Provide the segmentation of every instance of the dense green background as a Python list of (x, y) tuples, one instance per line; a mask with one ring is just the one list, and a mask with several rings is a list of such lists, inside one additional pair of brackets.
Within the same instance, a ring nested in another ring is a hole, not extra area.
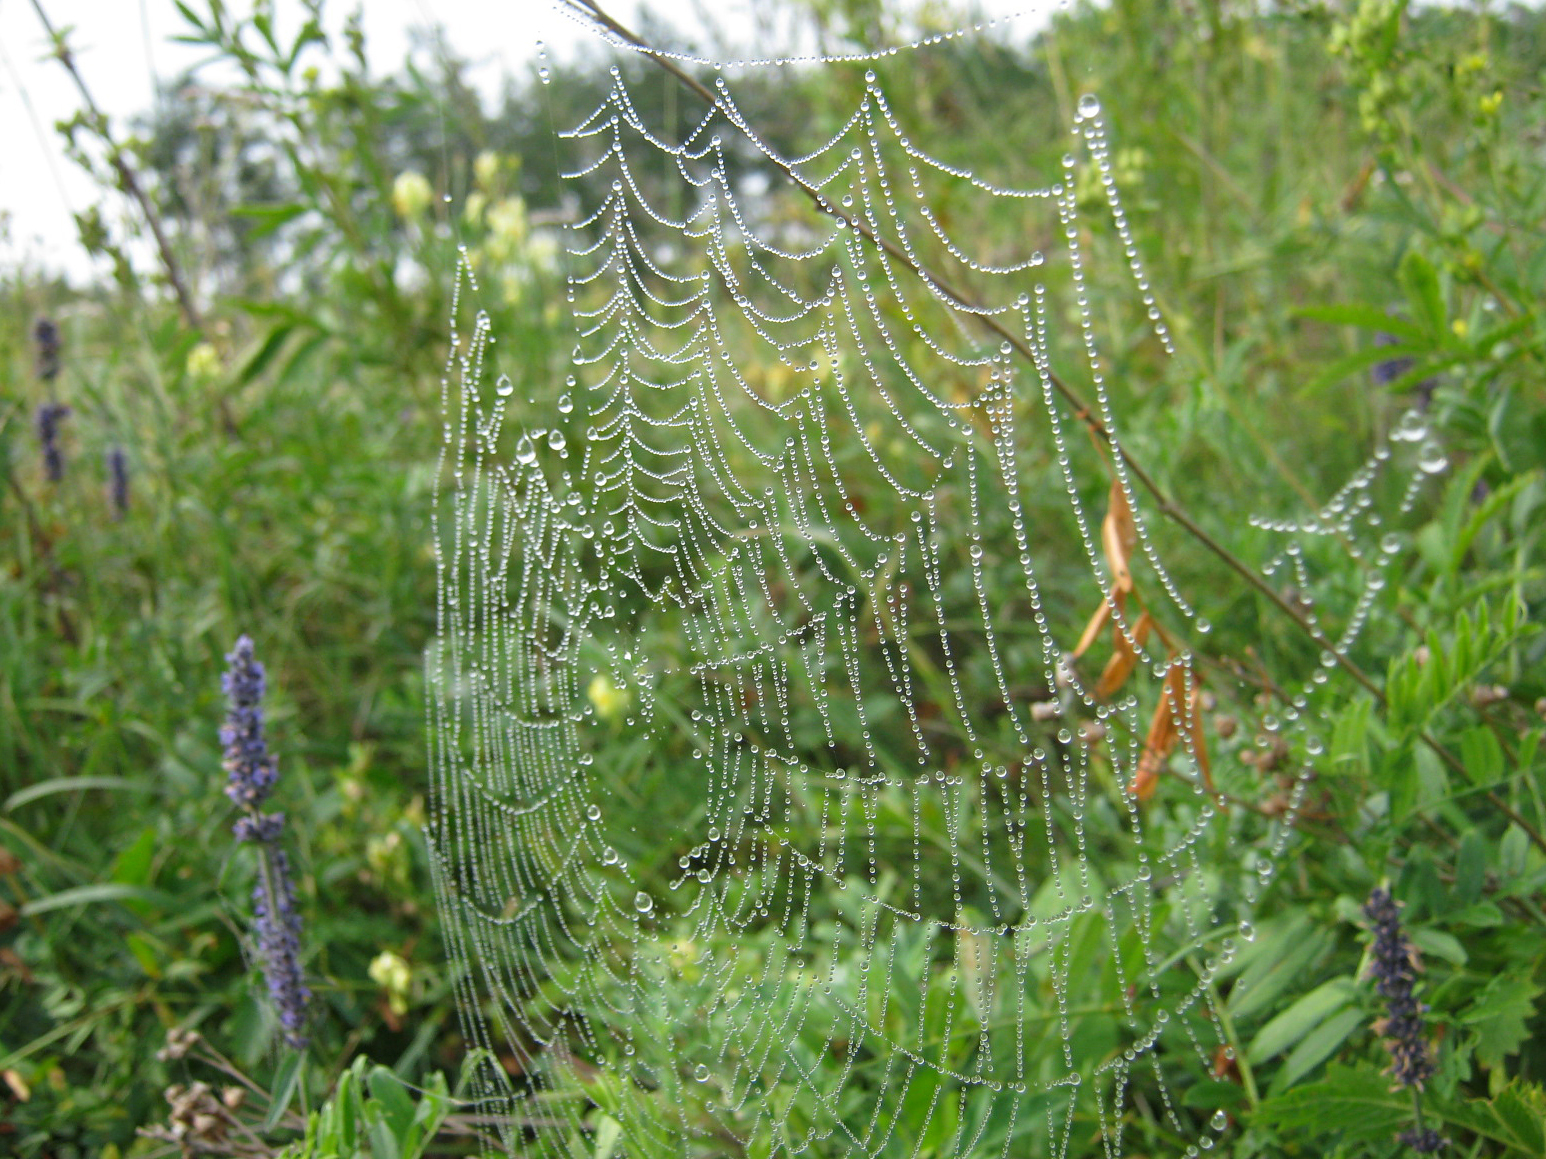
[[(509, 374), (546, 386), (562, 375), (567, 319), (545, 222), (563, 212), (551, 132), (597, 103), (610, 58), (578, 61), (551, 87), (515, 76), (499, 109), (482, 109), (459, 64), (431, 47), (390, 76), (369, 71), (358, 34), (295, 45), (213, 3), (189, 5), (190, 29), (236, 69), (139, 125), (107, 130), (150, 191), (206, 316), (190, 326), (156, 277), (132, 273), (109, 222), (82, 220), (83, 243), (113, 260), (114, 280), (85, 290), (24, 269), (0, 275), (0, 1111), (0, 1153), (61, 1158), (151, 1152), (134, 1128), (165, 1121), (168, 1082), (230, 1082), (206, 1059), (158, 1059), (168, 1028), (195, 1025), (234, 1070), (317, 1103), (359, 1054), (417, 1084), (464, 1061), (419, 834), (426, 780), (422, 654), (435, 629), (430, 516), (455, 246), (476, 254)], [(1307, 510), (1329, 495), (1428, 381), (1451, 467), (1416, 519), (1357, 661), (1383, 685), (1384, 702), (1344, 681), (1321, 707), (1326, 753), (1252, 752), (1269, 704), (1243, 696), (1221, 704), (1270, 801), (1280, 774), (1312, 754), (1319, 773), (1293, 866), (1263, 902), (1259, 936), (1222, 993), (1242, 1066), (1192, 1078), (1190, 1110), (1227, 1106), (1235, 1155), (1391, 1155), (1409, 1103), (1389, 1090), (1356, 908), (1377, 882), (1391, 881), (1420, 947), (1440, 1069), (1424, 1103), (1463, 1155), (1543, 1154), (1546, 766), (1538, 750), (1546, 685), (1540, 636), (1546, 453), (1546, 20), (1536, 9), (1119, 1), (1058, 16), (1056, 34), (1022, 46), (966, 39), (881, 82), (959, 165), (1020, 177), (1055, 168), (1079, 90), (1097, 91), (1112, 125), (1120, 184), (1180, 352), (1169, 361), (1117, 305), (1112, 359), (1130, 444), (1220, 542), (1252, 562), (1266, 549), (1247, 514)], [(239, 633), (251, 633), (271, 678), (270, 728), (307, 919), (306, 964), (320, 1007), (309, 1064), (296, 1083), (242, 949), (252, 866), (231, 843), (218, 740), (221, 659)], [(1171, 529), (1166, 554), (1214, 624), (1212, 662), (1285, 682), (1314, 652), (1290, 625)], [(736, 94), (774, 144), (802, 139), (810, 112), (840, 105), (818, 68), (749, 75)], [(914, 28), (873, 1), (787, 0), (834, 47), (885, 43)], [(64, 480), (45, 479), (32, 415), (49, 398), (66, 403)], [(687, 117), (686, 99), (643, 59), (621, 62), (654, 117)], [(31, 327), (43, 315), (62, 327), (63, 370), (51, 384), (37, 377)], [(65, 125), (83, 162), (111, 184), (102, 125)], [(119, 520), (106, 499), (105, 453), (126, 450), (132, 502)], [(1178, 1154), (1159, 1124), (1133, 1123), (1132, 1154)], [(1374, 362), (1402, 354), (1415, 366), (1391, 384), (1370, 379)], [(399, 174), (422, 172), (435, 196), (417, 206)], [(409, 964), (393, 983), (369, 966), (386, 950)], [(601, 1110), (574, 1154), (609, 1145)], [(401, 1091), (377, 1073), (374, 1105), (397, 1108)], [(342, 1132), (348, 1089), (314, 1135)], [(264, 1127), (266, 1099), (254, 1091), (240, 1113)], [(1099, 1153), (1092, 1123), (1070, 1149)]]

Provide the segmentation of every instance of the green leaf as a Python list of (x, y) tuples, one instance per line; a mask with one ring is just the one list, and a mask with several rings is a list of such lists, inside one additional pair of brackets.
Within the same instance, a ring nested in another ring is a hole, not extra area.
[(235, 385), (242, 386), (251, 382), (261, 374), (277, 355), (282, 348), (286, 339), (294, 332), (295, 327), (290, 324), (280, 324), (269, 331), (263, 340), (245, 360), (240, 367), (235, 378)]
[(369, 1074), (369, 1088), (372, 1096), (381, 1106), (386, 1116), (387, 1124), (397, 1138), (401, 1139), (413, 1124), (415, 1113), (414, 1101), (398, 1078), (386, 1067), (377, 1065)]
[(1500, 977), (1493, 978), (1459, 1019), (1461, 1024), (1471, 1027), (1476, 1037), (1476, 1056), (1479, 1062), (1490, 1068), (1500, 1067), (1507, 1056), (1516, 1052), (1529, 1037), (1528, 1023), (1535, 1013), (1535, 1001), (1543, 991), (1541, 986), (1525, 977)]
[(1247, 1058), (1254, 1066), (1264, 1063), (1295, 1044), (1320, 1024), (1354, 1000), (1357, 995), (1356, 982), (1351, 977), (1345, 976), (1328, 981), (1302, 997), (1263, 1026), (1247, 1049)]
[(1458, 966), (1464, 966), (1468, 960), (1468, 954), (1459, 940), (1444, 931), (1426, 928), (1410, 931), (1410, 937), (1412, 942), (1421, 953), (1442, 959)]
[(1445, 321), (1447, 313), (1438, 274), (1431, 262), (1417, 249), (1407, 250), (1400, 264), (1398, 276), (1406, 295), (1413, 316), (1430, 335), (1446, 339)]
[(59, 777), (32, 784), (11, 794), (4, 803), (3, 807), (7, 813), (33, 801), (55, 794), (91, 790), (148, 792), (148, 785), (121, 777), (104, 776), (91, 776)]
[(1274, 1081), (1274, 1087), (1278, 1089), (1288, 1088), (1327, 1059), (1357, 1030), (1366, 1025), (1367, 1016), (1360, 1008), (1348, 1008), (1329, 1018), (1303, 1039), (1288, 1056)]
[(1385, 309), (1362, 303), (1344, 303), (1301, 307), (1293, 311), (1294, 315), (1337, 325), (1348, 325), (1416, 340), (1423, 337), (1422, 329), (1406, 319), (1389, 313)]
[(1321, 1081), (1277, 1095), (1264, 1101), (1252, 1118), (1304, 1140), (1335, 1132), (1341, 1134), (1349, 1141), (1388, 1139), (1409, 1122), (1411, 1115), (1410, 1098), (1391, 1091), (1388, 1077), (1366, 1069), (1332, 1066)]
[(233, 217), (250, 220), (256, 223), (248, 230), (248, 237), (253, 240), (258, 240), (276, 231), (307, 212), (305, 204), (291, 203), (280, 205), (249, 205), (237, 206), (230, 211)]
[[(1455, 880), (1452, 889), (1453, 897), (1460, 906), (1472, 905), (1479, 899), (1484, 886), (1487, 863), (1487, 839), (1478, 829), (1470, 829), (1462, 836), (1456, 857)], [(1467, 743), (1462, 742), (1462, 759), (1466, 761), (1469, 772), (1471, 768), (1471, 759), (1466, 755)], [(1489, 730), (1482, 730), (1489, 737), (1496, 741)]]
[(596, 1130), (593, 1159), (612, 1159), (622, 1136), (622, 1129), (620, 1123), (609, 1115), (602, 1114)]
[(1502, 1143), (1521, 1155), (1534, 1159), (1546, 1153), (1546, 1093), (1538, 1086), (1517, 1082), (1503, 1088), (1493, 1100), (1474, 1099), (1432, 1104), (1431, 1110), (1447, 1123), (1487, 1139)]
[(1546, 465), (1546, 411), (1524, 399), (1512, 384), (1502, 389), (1488, 416), (1488, 430), (1500, 462), (1510, 472), (1523, 473)]
[(1303, 972), (1334, 940), (1328, 932), (1305, 921), (1284, 923), (1273, 934), (1259, 933), (1257, 939), (1258, 953), (1254, 955), (1227, 1001), (1232, 1018), (1240, 1019), (1264, 1008), (1303, 977)]
[(287, 1051), (276, 1073), (270, 1095), (270, 1102), (263, 1129), (265, 1133), (273, 1131), (288, 1109), (303, 1079), (307, 1056), (305, 1051)]
[(29, 901), (21, 907), (20, 912), (28, 916), (60, 909), (112, 901), (118, 902), (136, 900), (163, 907), (171, 904), (171, 899), (161, 891), (117, 882), (100, 882), (64, 890)]

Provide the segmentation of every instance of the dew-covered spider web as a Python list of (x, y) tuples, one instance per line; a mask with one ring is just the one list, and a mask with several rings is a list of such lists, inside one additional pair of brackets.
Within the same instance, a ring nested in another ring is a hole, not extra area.
[[(1208, 735), (1207, 627), (1165, 564), (1153, 501), (1125, 460), (1090, 261), (1098, 237), (1126, 283), (1122, 304), (1165, 352), (1171, 341), (1125, 216), (1099, 102), (1080, 99), (1061, 166), (1014, 186), (935, 160), (942, 150), (912, 138), (869, 62), (825, 62), (853, 97), (845, 120), (786, 157), (758, 137), (758, 111), (737, 104), (734, 69), (719, 70), (697, 126), (674, 139), (644, 117), (624, 79), (557, 143), (583, 207), (566, 232), (573, 365), (551, 382), (516, 388), (521, 353), (498, 346), (465, 267), (447, 382), (439, 546), (440, 634), (430, 662), (436, 880), (478, 1092), (513, 1153), (532, 1156), (1024, 1156), (1197, 1154), (1231, 1130), (1222, 1088), (1239, 1085), (1223, 988), (1301, 808), (1309, 765), (1268, 781)], [(1306, 707), (1364, 621), (1392, 552), (1379, 511), (1410, 503), (1422, 478), (1410, 423), (1314, 515), (1264, 517), (1269, 574), (1308, 593), (1321, 544), (1352, 555), (1363, 578), (1337, 606), (1301, 610), (1330, 646), (1265, 728), (1312, 728)], [(779, 190), (733, 178), (730, 157), (763, 161)], [(674, 176), (669, 206), (637, 177), (645, 160)]]

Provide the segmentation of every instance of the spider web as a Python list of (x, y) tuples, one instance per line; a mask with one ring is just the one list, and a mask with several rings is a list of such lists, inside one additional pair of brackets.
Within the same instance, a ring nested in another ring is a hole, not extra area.
[[(1256, 790), (1249, 770), (1209, 759), (1201, 668), (1187, 642), (1208, 632), (1165, 567), (1131, 471), (1088, 427), (1119, 437), (1089, 268), (1092, 235), (1111, 237), (1152, 342), (1171, 347), (1121, 205), (1099, 102), (1082, 98), (1062, 164), (1040, 188), (1012, 188), (938, 160), (909, 137), (866, 62), (846, 62), (855, 104), (837, 131), (797, 157), (777, 157), (721, 75), (705, 116), (679, 141), (646, 123), (618, 69), (606, 101), (562, 136), (577, 190), (602, 190), (568, 231), (573, 372), (527, 399), (494, 368), (487, 314), (452, 334), (439, 523), (440, 639), (430, 658), (436, 882), (479, 1092), (519, 1155), (1061, 1155), (1210, 1148), (1230, 1118), (1189, 1094), (1233, 1080), (1219, 993), (1288, 837), (1307, 780), (1299, 774), (1270, 818), (1230, 805)], [(1362, 627), (1388, 555), (1375, 500), (1387, 445), (1313, 518), (1260, 521), (1286, 545), (1267, 567), (1310, 590), (1316, 543), (1329, 541), (1366, 567), (1335, 632), (1343, 649)], [(810, 198), (750, 198), (732, 178), (732, 150), (786, 167)], [(677, 215), (650, 200), (634, 159), (656, 154), (680, 182)], [(1302, 708), (1337, 660), (1329, 651), (1272, 729), (1303, 727)], [(1055, 362), (1091, 392), (1089, 415), (1065, 398)], [(458, 278), (459, 318), (477, 281), (465, 265)]]

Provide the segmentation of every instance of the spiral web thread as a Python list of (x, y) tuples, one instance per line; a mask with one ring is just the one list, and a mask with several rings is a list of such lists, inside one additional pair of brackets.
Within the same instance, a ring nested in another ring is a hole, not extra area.
[[(1075, 174), (1086, 165), (1157, 342), (1171, 348), (1121, 206), (1098, 102), (1081, 99), (1064, 168), (1042, 189), (1005, 188), (935, 160), (905, 134), (873, 73), (848, 63), (858, 97), (842, 131), (788, 163), (810, 190), (948, 281), (971, 286), (973, 306), (955, 298), (828, 215), (739, 200), (724, 161), (729, 147), (767, 149), (721, 79), (713, 107), (680, 143), (643, 123), (619, 74), (605, 102), (563, 137), (577, 179), (611, 175), (610, 192), (567, 231), (575, 338), (572, 376), (524, 402), (493, 367), (487, 315), (452, 335), (439, 524), (440, 637), (430, 661), (435, 807), (429, 834), (465, 1033), (479, 1060), (479, 1091), (519, 1155), (1000, 1155), (1108, 1154), (1212, 1146), (1229, 1117), (1186, 1101), (1189, 1089), (1230, 1074), (1218, 993), (1290, 832), (1303, 776), (1248, 851), (1225, 790), (1249, 784), (1247, 771), (1203, 753), (1198, 667), (1180, 638), (1207, 632), (1165, 568), (1122, 460), (1094, 450), (1051, 380), (1059, 317), (1077, 319), (1072, 345), (1106, 428), (1120, 436), (1104, 373)], [(1347, 645), (1362, 626), (1388, 560), (1375, 498), (1387, 445), (1313, 518), (1261, 521), (1286, 546), (1267, 568), (1309, 589), (1314, 544), (1331, 540), (1362, 564), (1365, 582), (1327, 631)], [(1135, 662), (1119, 690), (1097, 696), (1052, 599), (1105, 610)], [(986, 253), (967, 252), (934, 205), (1013, 207), (1015, 226)], [(684, 183), (680, 219), (647, 201), (629, 158), (664, 153)], [(1283, 714), (1283, 729), (1307, 728), (1306, 702), (1336, 662), (1329, 653)], [(1105, 542), (1113, 508), (1131, 513), (1131, 573)], [(979, 338), (978, 312), (1021, 335), (1035, 360)], [(1177, 739), (1144, 792), (1146, 750), (1162, 721)], [(1126, 591), (1156, 593), (1146, 632)], [(1051, 552), (1064, 561), (1055, 597), (1042, 591)], [(1082, 587), (1067, 584), (1069, 551), (1086, 564)], [(1029, 253), (1032, 220), (1057, 244)]]

